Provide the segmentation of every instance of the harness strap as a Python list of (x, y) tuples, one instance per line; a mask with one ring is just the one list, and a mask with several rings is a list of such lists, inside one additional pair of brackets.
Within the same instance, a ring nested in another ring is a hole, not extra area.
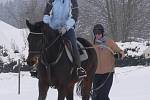
[(62, 35), (60, 33), (53, 42), (45, 48), (46, 50), (52, 46)]
[(29, 53), (41, 53), (41, 51), (29, 51)]
[(58, 63), (58, 62), (60, 59), (63, 53), (64, 49), (64, 47), (62, 50), (55, 61), (49, 64), (54, 65), (57, 63)]
[(113, 50), (109, 47), (105, 45), (100, 44), (100, 45), (97, 46), (99, 47), (103, 47), (107, 49), (113, 54), (115, 54)]
[(45, 34), (43, 33), (42, 33), (30, 32), (32, 34), (36, 34), (34, 35), (39, 34)]

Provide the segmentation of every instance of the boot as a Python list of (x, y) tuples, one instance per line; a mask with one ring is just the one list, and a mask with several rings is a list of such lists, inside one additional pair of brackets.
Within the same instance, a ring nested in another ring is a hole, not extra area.
[(77, 73), (78, 80), (79, 79), (87, 77), (87, 75), (85, 69), (81, 67), (80, 55), (79, 54), (78, 49), (76, 52), (75, 47), (73, 51), (74, 51), (74, 61)]
[(69, 29), (69, 31), (68, 31), (64, 34), (64, 38), (65, 36), (70, 42), (72, 46), (71, 45), (71, 49), (72, 53), (71, 51), (72, 54), (74, 66), (74, 68), (76, 71), (77, 78), (79, 79), (83, 78), (87, 76), (86, 73), (86, 72), (81, 66), (80, 55), (78, 49), (77, 44), (76, 40), (77, 42), (74, 29)]

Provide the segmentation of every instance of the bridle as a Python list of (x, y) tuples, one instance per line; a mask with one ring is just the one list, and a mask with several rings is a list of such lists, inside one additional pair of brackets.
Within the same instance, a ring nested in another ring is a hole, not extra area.
[[(40, 59), (41, 59), (44, 64), (49, 65), (50, 64), (51, 65), (55, 65), (60, 59), (63, 53), (64, 49), (64, 47), (62, 50), (62, 45), (59, 45), (58, 55), (57, 53), (56, 58), (56, 59), (50, 63), (47, 62), (45, 53), (43, 52), (48, 52), (48, 48), (49, 49), (61, 38), (62, 34), (59, 34), (52, 42), (51, 44), (50, 42), (50, 44), (46, 41), (48, 41), (46, 37), (45, 36), (45, 35), (43, 37), (43, 41), (44, 39), (43, 43), (42, 50), (37, 51), (39, 50), (29, 50), (29, 53), (32, 54), (39, 54), (38, 61), (40, 57)], [(39, 34), (43, 34), (45, 33), (39, 33), (31, 32), (31, 34), (36, 34), (34, 35)], [(48, 43), (49, 45), (45, 47), (46, 43), (47, 45)]]
[(29, 53), (36, 54), (40, 54), (41, 52), (42, 51), (38, 51), (30, 50)]
[[(33, 53), (33, 54), (37, 53), (37, 54), (42, 52), (39, 50), (29, 50), (29, 53)], [(42, 33), (30, 32), (30, 34), (37, 35), (44, 35), (44, 33)]]

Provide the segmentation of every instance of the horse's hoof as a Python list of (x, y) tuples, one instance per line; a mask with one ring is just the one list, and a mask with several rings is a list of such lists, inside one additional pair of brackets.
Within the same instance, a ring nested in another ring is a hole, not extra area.
[(31, 76), (31, 77), (36, 78), (37, 78), (37, 72), (30, 72)]

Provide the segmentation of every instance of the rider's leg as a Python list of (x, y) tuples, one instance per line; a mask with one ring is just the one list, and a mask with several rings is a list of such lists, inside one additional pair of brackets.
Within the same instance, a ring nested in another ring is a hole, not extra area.
[(74, 57), (75, 66), (77, 69), (77, 74), (79, 78), (82, 78), (87, 76), (85, 71), (81, 66), (80, 56), (79, 53), (77, 45), (77, 44), (76, 40), (77, 42), (75, 34), (74, 29), (69, 29), (69, 31), (67, 31), (64, 35), (67, 39), (71, 41), (73, 52), (73, 57), (74, 55), (73, 59)]

